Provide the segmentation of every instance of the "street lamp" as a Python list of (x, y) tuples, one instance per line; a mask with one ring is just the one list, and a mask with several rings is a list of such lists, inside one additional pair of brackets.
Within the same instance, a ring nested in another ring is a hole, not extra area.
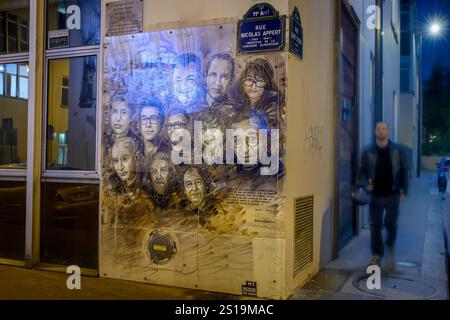
[(430, 26), (430, 31), (433, 36), (435, 36), (439, 35), (442, 29), (440, 24), (436, 22), (434, 23)]

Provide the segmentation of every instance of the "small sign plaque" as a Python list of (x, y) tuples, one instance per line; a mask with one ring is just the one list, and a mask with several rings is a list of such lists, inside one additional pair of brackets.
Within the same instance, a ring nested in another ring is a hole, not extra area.
[(63, 29), (61, 30), (53, 30), (48, 32), (48, 49), (69, 47), (69, 30), (67, 29)]
[(285, 16), (280, 17), (278, 12), (268, 3), (258, 3), (251, 7), (244, 16), (243, 19), (238, 22), (238, 33), (237, 37), (238, 47), (238, 53), (251, 53), (273, 51), (279, 51), (284, 49), (285, 41)]
[(121, 1), (110, 2), (106, 4), (106, 29), (105, 27), (107, 37), (131, 34), (140, 33), (143, 29), (143, 0), (119, 0)]
[(289, 44), (289, 51), (301, 60), (303, 60), (303, 30), (300, 13), (297, 7), (295, 7), (291, 15), (290, 20)]
[(256, 282), (252, 281), (246, 281), (246, 285), (242, 285), (242, 295), (256, 297), (257, 295), (257, 286)]

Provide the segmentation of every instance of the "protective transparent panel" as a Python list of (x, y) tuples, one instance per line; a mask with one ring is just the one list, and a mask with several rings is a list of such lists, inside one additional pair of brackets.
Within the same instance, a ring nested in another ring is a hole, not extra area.
[[(245, 279), (252, 279), (257, 268), (264, 268), (269, 260), (281, 261), (280, 243), (284, 235), (284, 211), (282, 198), (284, 181), (284, 125), (285, 54), (281, 53), (235, 56), (235, 24), (220, 25), (107, 38), (105, 53), (102, 154), (102, 258), (104, 270), (107, 275), (179, 285), (231, 292), (240, 291)], [(259, 255), (269, 251), (273, 256)], [(125, 270), (137, 270), (132, 274)]]

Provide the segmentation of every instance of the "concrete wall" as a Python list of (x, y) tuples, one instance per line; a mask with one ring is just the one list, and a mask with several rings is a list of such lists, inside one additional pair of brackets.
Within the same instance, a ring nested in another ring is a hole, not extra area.
[(414, 132), (416, 129), (415, 123), (416, 117), (416, 99), (413, 93), (406, 93), (401, 95), (400, 100), (400, 105), (398, 121), (398, 141), (412, 148), (414, 147), (415, 141), (415, 137)]
[[(383, 80), (383, 119), (388, 122), (391, 128), (391, 139), (396, 140), (401, 132), (399, 122), (396, 120), (401, 117), (400, 112), (401, 108), (400, 85), (400, 0), (386, 0), (383, 5)], [(376, 0), (350, 0), (349, 3), (353, 8), (360, 22), (359, 47), (358, 85), (359, 101), (359, 147), (361, 152), (365, 146), (373, 142), (374, 130), (373, 126), (374, 106), (375, 56), (375, 29), (370, 30), (367, 26), (367, 20), (370, 16), (367, 12), (368, 7), (376, 4)], [(360, 209), (361, 219), (360, 227), (364, 227), (368, 222), (368, 209), (364, 207)], [(392, 26), (393, 21), (397, 34), (397, 41), (395, 38)]]
[[(398, 117), (398, 111), (400, 96), (400, 0), (385, 0), (383, 4), (382, 31), (383, 43), (383, 120), (390, 124), (391, 132), (391, 139), (396, 140), (398, 132), (396, 121)], [(397, 107), (394, 106), (394, 95), (397, 95), (398, 103)], [(395, 29), (397, 33), (397, 40), (395, 37), (392, 25), (393, 21), (395, 24)], [(396, 6), (396, 8), (393, 12), (393, 2)]]
[[(334, 9), (332, 1), (304, 1), (296, 0), (290, 2), (290, 12), (296, 4), (300, 11), (304, 30), (304, 60), (301, 62), (290, 53), (288, 59), (287, 125), (287, 226), (287, 280), (290, 291), (302, 284), (311, 276), (319, 270), (319, 266), (328, 261), (319, 261), (322, 253), (322, 258), (327, 260), (331, 259), (332, 234), (331, 216), (333, 164), (334, 160), (331, 156), (333, 148), (333, 114), (334, 110), (333, 89), (333, 60), (334, 56), (333, 45)], [(314, 194), (314, 263), (295, 278), (293, 282), (293, 228), (291, 224), (293, 220), (294, 197), (302, 196)], [(318, 141), (319, 153), (314, 153), (308, 141), (308, 131), (312, 129), (322, 133)]]
[[(359, 52), (359, 81), (358, 85), (359, 97), (359, 145), (360, 153), (366, 145), (370, 144), (373, 140), (373, 131), (374, 104), (375, 66), (375, 29), (370, 30), (367, 26), (367, 21), (368, 17), (367, 10), (368, 7), (375, 4), (375, 0), (351, 0), (350, 3), (358, 17), (360, 21)], [(368, 208), (363, 206), (360, 210), (360, 227), (364, 227), (368, 222)]]
[(398, 142), (399, 142), (409, 147), (412, 151), (412, 166), (411, 170), (416, 173), (417, 171), (418, 143), (418, 107), (418, 99), (415, 93), (403, 93), (400, 97), (400, 107), (398, 115)]
[(417, 46), (418, 38), (415, 33), (415, 21), (417, 17), (416, 6), (412, 4), (408, 6), (408, 11), (405, 6), (402, 12), (407, 12), (410, 16), (410, 26), (402, 26), (402, 31), (407, 29), (410, 33), (410, 55), (406, 56), (401, 56), (401, 66), (409, 66), (409, 86), (408, 90), (402, 91), (400, 101), (400, 107), (398, 119), (398, 141), (412, 149), (413, 165), (412, 171), (417, 173), (418, 143), (419, 140), (418, 129), (419, 106), (421, 94), (419, 85), (420, 73), (421, 71), (419, 67), (420, 52), (417, 52)]
[(374, 79), (374, 72), (373, 59), (375, 52), (375, 30), (371, 30), (368, 28), (366, 23), (368, 18), (367, 9), (370, 6), (375, 4), (375, 0), (351, 0), (350, 3), (358, 17), (360, 21), (359, 54), (359, 120), (361, 124), (359, 129), (360, 143), (360, 148), (372, 142), (373, 138), (373, 115)]
[[(241, 18), (252, 5), (262, 1), (250, 0), (231, 0), (223, 1), (191, 0), (187, 1), (177, 0), (144, 0), (143, 9), (143, 22), (144, 32), (166, 29), (173, 27), (199, 26), (199, 25), (219, 23), (229, 20), (233, 21)], [(288, 0), (269, 0), (264, 2), (271, 4), (281, 14), (288, 14)], [(105, 3), (114, 2), (114, 0), (106, 0)]]

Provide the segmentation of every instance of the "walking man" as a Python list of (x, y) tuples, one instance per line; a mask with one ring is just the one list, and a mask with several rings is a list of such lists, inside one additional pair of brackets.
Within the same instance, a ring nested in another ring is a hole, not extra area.
[(399, 211), (399, 204), (406, 199), (408, 188), (408, 164), (406, 152), (403, 146), (389, 140), (389, 128), (387, 123), (381, 122), (376, 125), (375, 135), (376, 139), (375, 143), (367, 147), (362, 156), (362, 173), (367, 183), (366, 190), (372, 193), (372, 200), (370, 204), (371, 250), (372, 252), (372, 258), (369, 265), (376, 265), (380, 266), (381, 259), (384, 255), (384, 248), (382, 232), (384, 226), (387, 232), (386, 246), (387, 252), (387, 259), (385, 267), (387, 271), (394, 270), (395, 266), (394, 255), (394, 246), (397, 234)]

